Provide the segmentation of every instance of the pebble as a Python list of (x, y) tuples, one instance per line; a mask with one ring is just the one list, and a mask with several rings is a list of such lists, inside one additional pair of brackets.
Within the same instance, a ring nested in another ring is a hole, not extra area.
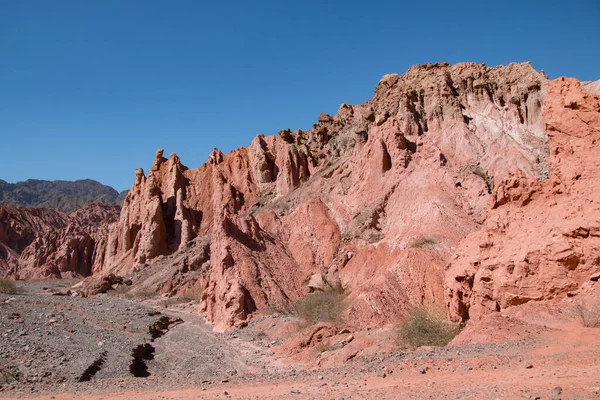
[(562, 387), (558, 386), (554, 388), (552, 392), (556, 395), (560, 395), (562, 392)]
[(296, 389), (292, 389), (290, 392), (294, 394), (299, 394), (301, 393), (300, 390)]

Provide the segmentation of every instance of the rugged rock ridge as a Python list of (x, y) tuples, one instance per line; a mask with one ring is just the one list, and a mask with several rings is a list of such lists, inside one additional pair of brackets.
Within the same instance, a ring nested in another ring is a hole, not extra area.
[(561, 78), (549, 83), (543, 116), (550, 139), (550, 174), (548, 180), (541, 182), (520, 171), (511, 174), (500, 181), (492, 199), (483, 228), (462, 241), (446, 275), (447, 298), (451, 317), (456, 320), (479, 319), (492, 312), (533, 300), (550, 300), (585, 292), (598, 278), (600, 270), (600, 172), (600, 97), (584, 90), (577, 80)]
[[(548, 141), (542, 113), (548, 79), (525, 63), (492, 68), (471, 63), (435, 64), (413, 67), (403, 76), (387, 75), (376, 85), (374, 98), (364, 105), (341, 105), (336, 115), (321, 114), (311, 131), (281, 131), (275, 136), (257, 136), (248, 147), (224, 154), (215, 149), (205, 164), (194, 170), (187, 169), (173, 153), (167, 160), (160, 149), (147, 176), (138, 168), (135, 181), (124, 203), (119, 221), (111, 227), (107, 240), (98, 246), (94, 273), (132, 274), (136, 285), (171, 293), (194, 289), (203, 291), (201, 310), (219, 329), (244, 323), (252, 313), (282, 308), (307, 293), (309, 280), (316, 275), (330, 286), (340, 285), (350, 291), (348, 314), (357, 325), (366, 326), (388, 322), (415, 304), (444, 302), (443, 273), (446, 261), (456, 245), (483, 223), (486, 206), (497, 183), (515, 169), (542, 179), (548, 179)], [(158, 265), (170, 265), (158, 281), (143, 271), (155, 271)]]
[(0, 206), (0, 275), (24, 279), (84, 277), (91, 275), (94, 262), (102, 262), (97, 259), (96, 247), (102, 244), (108, 233), (108, 225), (117, 219), (119, 208), (113, 205), (93, 204), (78, 210), (68, 215), (57, 211), (41, 208), (12, 207)]
[(68, 213), (92, 203), (115, 204), (121, 204), (126, 192), (119, 193), (111, 187), (89, 179), (73, 181), (51, 181), (30, 179), (26, 181), (13, 184), (8, 183), (0, 179), (0, 205), (6, 205), (49, 208)]

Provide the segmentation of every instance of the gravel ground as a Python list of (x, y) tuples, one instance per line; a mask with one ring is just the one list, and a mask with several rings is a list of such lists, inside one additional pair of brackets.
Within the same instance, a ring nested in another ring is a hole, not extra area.
[[(578, 353), (575, 365), (568, 346), (558, 352), (537, 353), (532, 358), (532, 349), (541, 344), (529, 341), (471, 344), (440, 348), (422, 348), (412, 352), (390, 351), (355, 357), (335, 368), (305, 368), (277, 355), (272, 351), (287, 338), (266, 336), (256, 324), (267, 319), (277, 324), (285, 322), (287, 318), (270, 316), (255, 319), (249, 327), (225, 333), (215, 333), (202, 319), (191, 313), (197, 306), (156, 299), (138, 302), (109, 295), (100, 295), (89, 299), (51, 294), (65, 290), (72, 282), (28, 282), (17, 296), (0, 295), (0, 397), (21, 398), (40, 396), (63, 398), (98, 396), (119, 396), (143, 390), (145, 398), (179, 398), (186, 389), (191, 398), (227, 397), (222, 393), (232, 390), (236, 398), (280, 398), (281, 393), (298, 398), (362, 398), (372, 398), (381, 390), (380, 398), (396, 398), (393, 387), (403, 386), (411, 398), (419, 397), (420, 389), (413, 385), (433, 384), (433, 377), (445, 386), (436, 388), (431, 398), (471, 398), (475, 392), (486, 398), (511, 398), (515, 392), (514, 384), (493, 377), (514, 375), (518, 385), (521, 371), (533, 371), (540, 374), (538, 386), (547, 391), (555, 383), (544, 376), (574, 376), (579, 379), (594, 370), (599, 358), (597, 350)], [(565, 362), (569, 369), (580, 368), (581, 372), (565, 375), (562, 369)], [(456, 379), (464, 380), (470, 387), (464, 389), (451, 383)], [(573, 343), (579, 343), (579, 334), (573, 334)], [(571, 381), (573, 385), (585, 386), (578, 381)], [(150, 395), (161, 391), (163, 397)]]
[(178, 322), (176, 318), (166, 316), (155, 310), (138, 303), (104, 296), (91, 299), (84, 299), (77, 297), (51, 295), (52, 291), (33, 285), (24, 288), (19, 295), (0, 295), (0, 384), (3, 390), (12, 390), (33, 392), (41, 390), (56, 390), (58, 385), (94, 380), (111, 379), (146, 374), (143, 357), (152, 349), (152, 340), (171, 324)]

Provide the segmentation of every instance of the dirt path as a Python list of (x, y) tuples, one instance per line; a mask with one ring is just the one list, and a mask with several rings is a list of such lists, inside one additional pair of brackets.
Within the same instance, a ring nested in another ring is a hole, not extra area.
[(205, 323), (203, 319), (193, 314), (183, 313), (171, 309), (163, 312), (175, 318), (181, 318), (184, 322), (172, 328), (165, 334), (153, 342), (154, 352), (152, 359), (146, 362), (150, 375), (168, 379), (188, 378), (193, 377), (195, 381), (211, 381), (226, 379), (232, 379), (237, 376), (262, 374), (270, 371), (275, 372), (276, 368), (271, 361), (271, 352), (263, 348), (230, 335), (213, 332), (211, 327)]

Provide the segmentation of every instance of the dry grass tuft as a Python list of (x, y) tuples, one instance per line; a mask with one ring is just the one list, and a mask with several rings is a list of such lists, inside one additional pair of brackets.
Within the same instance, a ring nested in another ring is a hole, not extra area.
[(411, 311), (403, 321), (396, 326), (397, 342), (400, 346), (407, 348), (416, 348), (422, 346), (446, 346), (460, 331), (460, 327), (452, 324), (447, 321), (443, 312), (434, 311), (424, 308), (416, 308)]
[(431, 236), (420, 236), (409, 246), (412, 248), (426, 248), (433, 249), (438, 242), (438, 238)]
[(2, 278), (4, 279), (0, 279), (0, 293), (11, 295), (13, 294), (17, 294), (18, 290), (16, 285), (14, 281), (7, 279)]
[(308, 295), (296, 303), (293, 309), (294, 314), (307, 323), (311, 325), (319, 322), (338, 323), (342, 321), (342, 315), (345, 308), (344, 300), (347, 295), (341, 290), (331, 290), (315, 292)]
[(571, 313), (575, 318), (579, 319), (584, 327), (600, 327), (600, 303), (592, 305), (585, 304), (584, 302), (579, 302), (573, 306)]

